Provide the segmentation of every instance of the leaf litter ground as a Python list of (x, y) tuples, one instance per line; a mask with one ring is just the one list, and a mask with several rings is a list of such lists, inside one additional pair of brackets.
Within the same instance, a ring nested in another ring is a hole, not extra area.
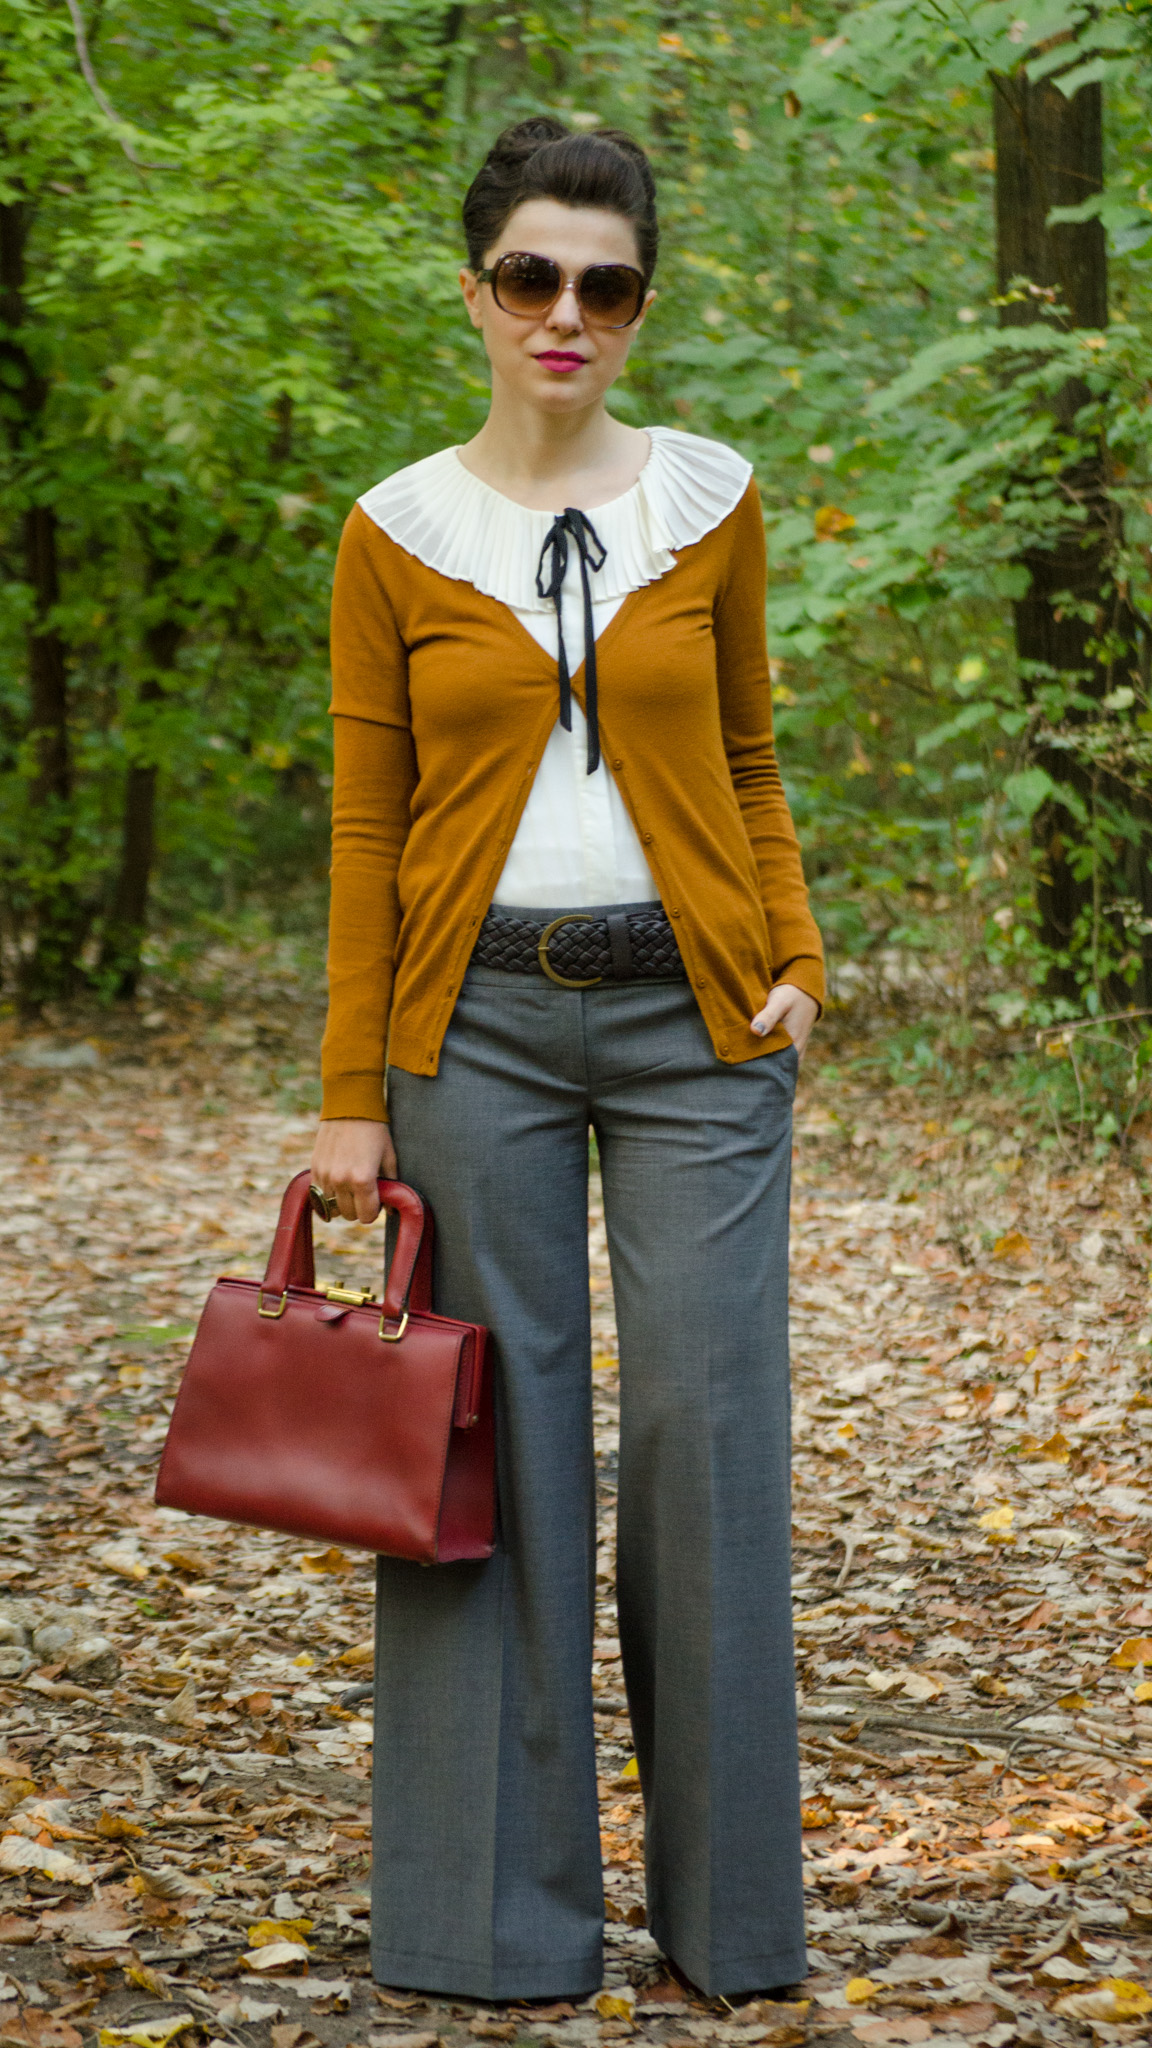
[[(595, 1678), (608, 1921), (605, 1990), (589, 2006), (495, 2010), (372, 1986), (367, 1957), (371, 1721), (352, 1690), (371, 1668), (372, 1567), (362, 1558), (155, 1510), (152, 1477), (191, 1327), (215, 1273), (261, 1271), (283, 1182), (307, 1160), (313, 1118), (296, 1094), (316, 1044), (316, 996), (286, 968), (231, 962), (229, 1014), (187, 996), (142, 1022), (75, 1017), (32, 1039), (0, 1026), (3, 1091), (0, 1542), (0, 2048), (161, 2048), (168, 2039), (288, 2048), (433, 2048), (437, 2041), (725, 2043), (932, 2044), (1146, 2040), (1152, 2019), (1152, 1630), (1148, 1246), (1141, 1163), (1054, 1167), (1006, 1136), (1002, 1105), (977, 1098), (955, 1128), (926, 1117), (916, 1095), (806, 1068), (799, 1102), (794, 1230), (795, 1595), (811, 1977), (787, 1999), (708, 2003), (674, 1980), (643, 1926), (642, 1813), (622, 1685), (612, 1589), (617, 1349), (598, 1192), (591, 1199), (595, 1407), (602, 1521)], [(327, 1273), (367, 1275), (380, 1240), (338, 1225), (320, 1239)]]

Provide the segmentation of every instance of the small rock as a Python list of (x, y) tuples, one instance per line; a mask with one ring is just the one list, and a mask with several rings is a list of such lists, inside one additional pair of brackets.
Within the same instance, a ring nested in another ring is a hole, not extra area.
[(52, 1070), (89, 1069), (98, 1067), (101, 1061), (96, 1047), (85, 1041), (62, 1047), (56, 1046), (46, 1039), (36, 1037), (11, 1046), (7, 1056), (12, 1063), (26, 1067)]
[(0, 1645), (25, 1645), (29, 1642), (36, 1612), (29, 1601), (5, 1601), (0, 1604)]
[(62, 1616), (51, 1616), (34, 1629), (32, 1640), (33, 1647), (42, 1661), (47, 1661), (57, 1657), (74, 1642), (75, 1630), (72, 1622)]
[(69, 1678), (77, 1683), (100, 1686), (109, 1684), (119, 1675), (121, 1658), (110, 1640), (102, 1635), (82, 1636), (68, 1652), (65, 1668)]
[(29, 1651), (17, 1643), (0, 1644), (0, 1679), (21, 1679), (32, 1666), (35, 1660)]

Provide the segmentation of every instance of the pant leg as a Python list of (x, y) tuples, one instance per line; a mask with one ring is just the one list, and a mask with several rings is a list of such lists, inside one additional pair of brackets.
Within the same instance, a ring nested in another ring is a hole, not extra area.
[(602, 1888), (590, 1675), (595, 1563), (587, 1215), (588, 1118), (578, 1001), (551, 986), (472, 970), (464, 985), (434, 1079), (392, 1070), (388, 1098), (401, 1175), (429, 1199), (435, 1221), (434, 1299), (439, 1310), (486, 1323), (494, 1332), (501, 1536), (491, 1561), (429, 1568), (383, 1558), (378, 1565), (373, 1824), (372, 1962), (381, 1982), (481, 1998), (587, 1995), (602, 1982)]
[(649, 1016), (627, 1063), (624, 990), (599, 1008), (604, 1028), (588, 1045), (594, 1119), (599, 1141), (621, 1356), (618, 1601), (622, 1655), (645, 1800), (649, 1917), (653, 1935), (695, 1983), (716, 1995), (794, 1982), (806, 1973), (790, 1584), (790, 1415), (787, 1338), (787, 1244), (792, 1108), (797, 1061), (792, 1048), (732, 1068), (717, 1061), (689, 990), (640, 991)]

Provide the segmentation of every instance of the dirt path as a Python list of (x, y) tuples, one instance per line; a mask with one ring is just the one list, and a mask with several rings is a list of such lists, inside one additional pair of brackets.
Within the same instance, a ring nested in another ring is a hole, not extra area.
[[(586, 2044), (641, 2033), (655, 2042), (984, 2042), (1145, 2039), (1152, 2004), (1152, 1593), (1146, 1577), (1152, 1515), (1147, 1212), (1135, 1174), (1114, 1164), (1051, 1174), (996, 1104), (967, 1104), (960, 1130), (931, 1121), (915, 1098), (808, 1071), (800, 1107), (795, 1220), (796, 1598), (812, 1963), (805, 2008), (707, 2006), (671, 1982), (643, 1925), (639, 1810), (620, 1672), (611, 1579), (616, 1349), (601, 1224), (592, 1211), (596, 1416), (604, 1523), (595, 1675), (610, 1924), (607, 1985), (598, 2009), (492, 2013), (373, 1989), (366, 1960), (370, 1722), (342, 1697), (368, 1670), (371, 1566), (152, 1509), (150, 1485), (190, 1327), (215, 1273), (261, 1271), (283, 1182), (307, 1160), (316, 998), (290, 971), (259, 964), (228, 1009), (175, 1000), (144, 1025), (88, 1017), (32, 1041), (0, 1025), (4, 1199), (0, 1212), (0, 1913), (0, 2048), (79, 2048), (99, 2030), (196, 2024), (201, 2038), (283, 2048), (425, 2048), (475, 2037)], [(379, 1251), (338, 1227), (324, 1238), (327, 1274), (367, 1274)], [(281, 1930), (310, 1944), (309, 1974), (241, 1960)]]

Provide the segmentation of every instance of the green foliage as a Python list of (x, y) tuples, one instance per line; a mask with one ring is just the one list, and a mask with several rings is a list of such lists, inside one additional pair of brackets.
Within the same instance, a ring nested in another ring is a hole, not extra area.
[[(456, 298), (459, 198), (484, 146), (506, 121), (539, 110), (629, 126), (654, 152), (665, 228), (656, 305), (613, 402), (630, 420), (671, 420), (736, 443), (755, 462), (768, 518), (779, 740), (822, 919), (844, 987), (912, 982), (961, 1017), (1052, 1023), (1032, 903), (1030, 826), (1052, 796), (1055, 750), (1139, 793), (1147, 788), (1152, 719), (1142, 684), (1086, 695), (1075, 674), (1020, 674), (1011, 611), (1028, 584), (1021, 555), (1068, 515), (1060, 479), (1103, 448), (1115, 540), (1109, 573), (1138, 615), (1152, 607), (1148, 7), (1050, 2), (1022, 30), (1007, 0), (880, 0), (862, 7), (661, 4), (424, 7), (413, 0), (290, 0), (272, 15), (244, 0), (219, 13), (191, 0), (103, 0), (86, 25), (103, 107), (82, 72), (68, 9), (46, 0), (0, 0), (0, 213), (24, 274), (5, 269), (8, 351), (0, 371), (0, 776), (1, 972), (14, 983), (48, 888), (73, 889), (86, 970), (111, 993), (123, 984), (123, 956), (109, 941), (124, 873), (125, 796), (154, 772), (157, 850), (151, 926), (168, 959), (267, 902), (280, 925), (314, 918), (326, 860), (326, 610), (335, 546), (348, 505), (381, 474), (474, 431), (484, 413), (484, 362)], [(1064, 331), (1057, 307), (1028, 329), (996, 325), (990, 72), (1055, 64), (1066, 92), (1093, 75), (1106, 79), (1110, 182), (1095, 207), (1109, 234), (1114, 320), (1106, 335)], [(28, 630), (39, 620), (58, 634), (67, 673), (71, 793), (46, 803), (41, 742), (29, 726)], [(1087, 1001), (1134, 958), (1135, 916), (1106, 901), (1072, 948)], [(54, 515), (60, 586), (46, 601), (30, 576), (24, 524), (36, 505)], [(1100, 866), (1127, 829), (1114, 800), (1081, 799), (1079, 859)], [(1084, 388), (1074, 421), (1057, 401), (1072, 377)]]

